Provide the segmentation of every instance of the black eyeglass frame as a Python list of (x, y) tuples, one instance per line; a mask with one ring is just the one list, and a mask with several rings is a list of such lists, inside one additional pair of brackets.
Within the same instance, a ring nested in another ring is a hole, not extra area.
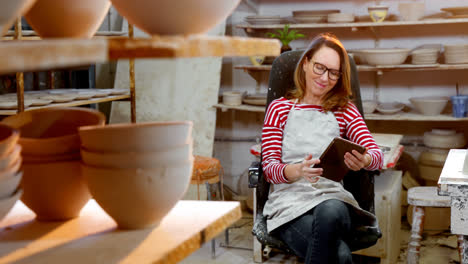
[[(312, 67), (315, 74), (322, 75), (326, 73), (324, 72), (328, 72), (328, 78), (331, 80), (336, 81), (340, 79), (341, 78), (342, 72), (338, 70), (335, 69), (331, 69), (321, 63), (313, 61), (310, 61), (313, 63)], [(316, 65), (318, 65), (324, 68), (324, 69), (321, 73), (320, 70), (316, 68)], [(338, 77), (335, 79), (336, 78), (331, 76), (334, 75)], [(320, 72), (317, 72), (318, 71)]]

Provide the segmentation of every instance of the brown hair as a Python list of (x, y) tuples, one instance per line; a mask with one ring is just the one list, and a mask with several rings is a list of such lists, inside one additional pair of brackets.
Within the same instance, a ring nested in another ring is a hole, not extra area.
[(309, 61), (319, 49), (325, 46), (333, 49), (339, 54), (340, 60), (340, 69), (342, 74), (333, 88), (324, 96), (324, 100), (322, 106), (325, 111), (333, 111), (345, 106), (348, 102), (352, 94), (350, 80), (350, 65), (347, 53), (341, 42), (337, 38), (337, 37), (330, 33), (322, 33), (315, 37), (304, 52), (297, 64), (294, 76), (295, 88), (286, 95), (286, 98), (290, 99), (303, 98), (305, 93), (306, 85), (304, 68), (304, 62), (307, 57)]

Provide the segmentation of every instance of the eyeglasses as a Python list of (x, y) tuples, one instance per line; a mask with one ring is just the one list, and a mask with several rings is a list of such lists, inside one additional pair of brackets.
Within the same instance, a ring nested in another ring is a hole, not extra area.
[(313, 70), (315, 74), (322, 75), (326, 72), (328, 71), (328, 77), (329, 79), (334, 81), (338, 80), (341, 76), (342, 73), (338, 70), (332, 69), (327, 68), (326, 66), (320, 63), (311, 61), (313, 64)]

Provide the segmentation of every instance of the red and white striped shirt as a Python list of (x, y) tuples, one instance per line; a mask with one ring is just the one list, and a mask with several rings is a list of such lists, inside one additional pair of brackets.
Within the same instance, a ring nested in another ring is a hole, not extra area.
[[(289, 182), (285, 176), (284, 171), (287, 164), (282, 163), (282, 147), (283, 133), (287, 120), (288, 115), (294, 103), (286, 98), (282, 97), (273, 101), (268, 108), (265, 117), (262, 134), (262, 165), (265, 177), (268, 182), (277, 184)], [(357, 108), (353, 103), (349, 102), (344, 108), (333, 112), (338, 122), (340, 130), (340, 136), (367, 148), (372, 160), (369, 166), (364, 169), (368, 170), (377, 170), (383, 168), (383, 155), (369, 131), (362, 117)], [(294, 110), (305, 111), (317, 111), (324, 112), (323, 108), (317, 105), (303, 104), (297, 103)]]

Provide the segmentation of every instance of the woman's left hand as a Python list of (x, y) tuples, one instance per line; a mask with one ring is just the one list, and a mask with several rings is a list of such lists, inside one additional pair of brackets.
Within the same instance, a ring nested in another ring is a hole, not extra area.
[(358, 171), (363, 168), (369, 166), (372, 160), (372, 158), (367, 152), (367, 151), (362, 154), (355, 150), (352, 150), (352, 153), (349, 152), (345, 153), (344, 157), (344, 161), (348, 168), (354, 171)]

